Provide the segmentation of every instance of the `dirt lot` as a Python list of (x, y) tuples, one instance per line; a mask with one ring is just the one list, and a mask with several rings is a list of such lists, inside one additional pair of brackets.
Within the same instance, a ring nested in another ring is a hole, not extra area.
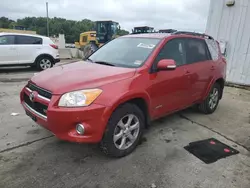
[[(33, 71), (15, 71), (4, 71), (0, 73), (0, 179), (0, 187), (20, 188), (43, 187), (54, 187), (59, 188), (63, 187), (110, 188), (115, 187), (124, 188), (145, 187), (170, 188), (182, 187), (189, 188), (249, 188), (250, 182), (250, 91), (233, 88), (226, 88), (224, 95), (216, 112), (211, 115), (204, 115), (189, 109), (156, 121), (152, 125), (146, 132), (141, 144), (133, 153), (126, 157), (119, 159), (112, 159), (105, 156), (99, 151), (97, 145), (75, 144), (58, 140), (49, 132), (37, 125), (25, 115), (19, 101), (19, 92), (26, 82), (25, 78), (33, 75)], [(223, 159), (211, 164), (206, 164), (187, 152), (183, 147), (191, 142), (212, 137), (216, 138), (238, 150), (240, 154)], [(19, 78), (14, 81), (8, 78)], [(11, 113), (18, 113), (15, 117)]]

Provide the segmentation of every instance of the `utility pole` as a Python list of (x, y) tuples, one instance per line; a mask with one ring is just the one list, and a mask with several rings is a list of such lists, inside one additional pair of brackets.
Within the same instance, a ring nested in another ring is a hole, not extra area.
[(48, 2), (46, 2), (46, 6), (47, 20), (47, 35), (49, 38), (49, 23), (48, 10)]

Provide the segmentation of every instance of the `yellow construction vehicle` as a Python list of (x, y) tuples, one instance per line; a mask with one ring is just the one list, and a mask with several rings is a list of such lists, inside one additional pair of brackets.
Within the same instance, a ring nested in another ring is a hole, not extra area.
[(98, 49), (99, 47), (108, 42), (114, 38), (118, 37), (117, 33), (120, 28), (119, 24), (116, 22), (109, 20), (107, 21), (96, 21), (95, 26), (95, 31), (91, 31), (82, 33), (80, 36), (79, 44), (77, 43), (74, 44), (80, 48), (83, 52), (83, 56), (86, 58), (87, 57), (92, 53)]
[(75, 44), (76, 48), (81, 49), (85, 48), (83, 47), (85, 46), (91, 42), (91, 41), (95, 41), (93, 42), (98, 43), (98, 41), (96, 39), (96, 31), (87, 31), (89, 32), (84, 32), (80, 34), (79, 41), (80, 42), (75, 42)]
[(151, 33), (155, 32), (153, 27), (145, 26), (141, 26), (137, 27), (134, 27), (134, 29), (132, 29), (132, 33), (130, 34), (134, 34), (147, 33)]

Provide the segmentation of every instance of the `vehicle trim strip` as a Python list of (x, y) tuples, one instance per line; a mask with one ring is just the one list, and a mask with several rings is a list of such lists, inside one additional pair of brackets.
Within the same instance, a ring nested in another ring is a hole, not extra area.
[(27, 103), (23, 102), (24, 106), (30, 110), (32, 112), (44, 119), (47, 120), (47, 116), (44, 115), (38, 112), (29, 106)]

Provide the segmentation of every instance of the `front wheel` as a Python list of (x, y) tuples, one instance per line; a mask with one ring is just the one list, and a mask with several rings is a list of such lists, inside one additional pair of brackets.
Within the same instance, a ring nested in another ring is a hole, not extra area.
[(117, 157), (122, 157), (127, 155), (135, 149), (139, 142), (141, 138), (145, 124), (144, 115), (138, 106), (128, 103), (117, 108), (113, 113), (107, 125), (105, 133), (100, 145), (101, 150), (106, 154), (110, 156)]
[(216, 109), (219, 103), (219, 99), (221, 91), (221, 88), (219, 84), (217, 83), (215, 83), (211, 89), (208, 96), (206, 98), (203, 102), (204, 103), (199, 104), (198, 107), (200, 111), (206, 114), (210, 114), (214, 112)]

